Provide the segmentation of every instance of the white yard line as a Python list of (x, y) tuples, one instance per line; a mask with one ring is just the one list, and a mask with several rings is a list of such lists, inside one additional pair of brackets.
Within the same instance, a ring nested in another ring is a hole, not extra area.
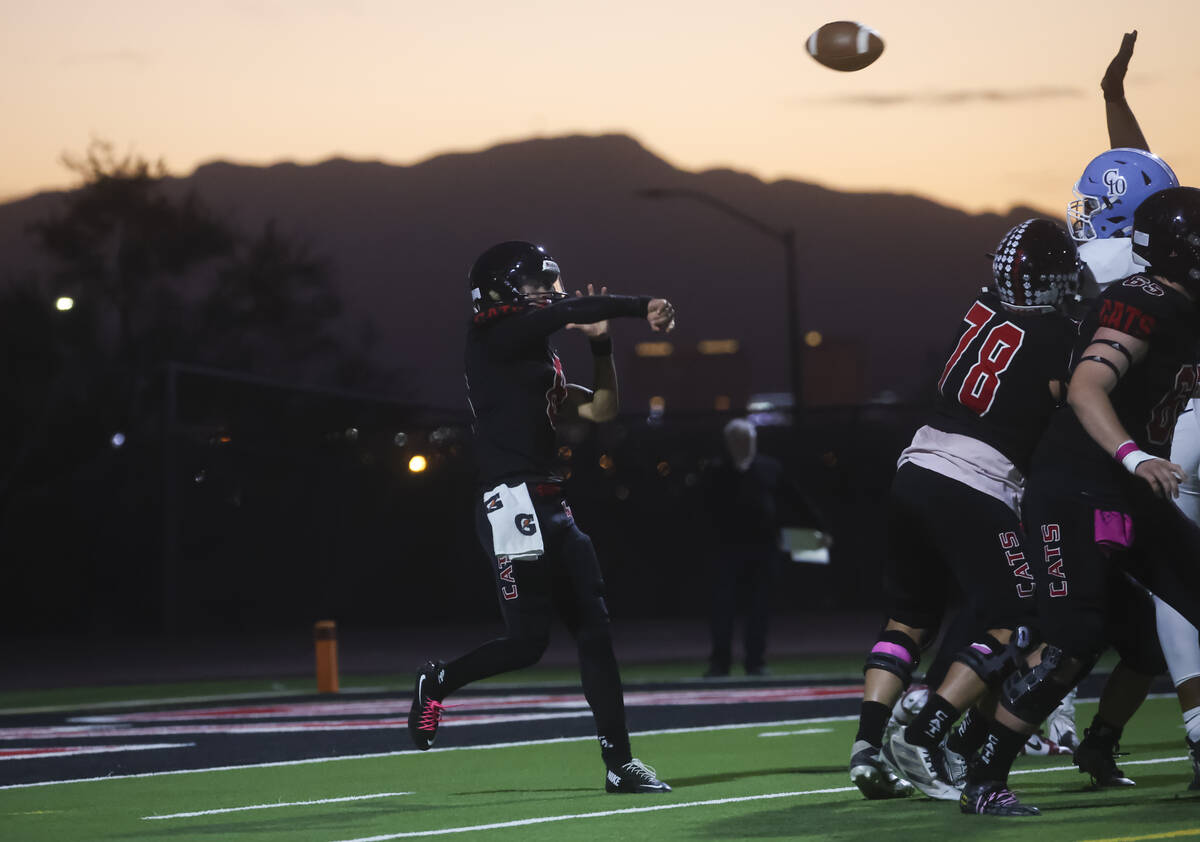
[(833, 729), (827, 728), (811, 728), (791, 731), (778, 731), (764, 732), (757, 735), (761, 738), (781, 737), (785, 736), (815, 734), (824, 733), (831, 733)]
[[(856, 787), (851, 786), (748, 796), (669, 804), (587, 813), (539, 817), (480, 825), (466, 826), (420, 831), (412, 831), (343, 840), (338, 842), (382, 842), (395, 839), (446, 835), (496, 829), (500, 829), (563, 821), (695, 807), (822, 794), (832, 794), (856, 791)], [(1189, 760), (1188, 755), (1168, 758), (1122, 762), (1125, 766), (1158, 764)], [(1016, 771), (1012, 775), (1026, 775), (1075, 770), (1073, 765)]]
[[(330, 762), (390, 757), (426, 753), (416, 750), (399, 751), (331, 757), (325, 757), (288, 761), (177, 770), (54, 781), (46, 781), (0, 786), (0, 791), (4, 790), (56, 785), (164, 776), (171, 775), (316, 764)], [(694, 733), (755, 728), (774, 727), (857, 720), (858, 716), (839, 716), (791, 720), (745, 723), (687, 728), (653, 730), (632, 733), (633, 737)], [(456, 746), (434, 749), (429, 752), (470, 751), (562, 743), (594, 741), (595, 736), (579, 736), (498, 743), (472, 746)]]
[(589, 813), (541, 817), (480, 825), (422, 831), (416, 831), (356, 838), (340, 842), (381, 842), (394, 839), (431, 836), (524, 826), (577, 819), (605, 817), (614, 815), (633, 814), (696, 807), (822, 794), (856, 791), (856, 786), (844, 787), (737, 797), (612, 810)]
[(305, 801), (269, 803), (182, 813), (147, 816), (141, 818), (144, 820), (162, 820), (212, 815), (254, 810), (348, 802), (411, 795), (411, 792), (392, 792), (386, 793), (320, 799)]
[(22, 749), (0, 750), (0, 761), (44, 759), (90, 754), (195, 747), (195, 742), (181, 743), (104, 745), (75, 746), (63, 747), (51, 747), (22, 754)]

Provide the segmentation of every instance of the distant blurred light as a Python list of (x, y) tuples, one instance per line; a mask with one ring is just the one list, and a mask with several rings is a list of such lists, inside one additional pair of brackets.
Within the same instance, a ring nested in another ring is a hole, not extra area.
[(740, 346), (738, 340), (734, 339), (723, 339), (719, 340), (703, 340), (698, 343), (697, 349), (700, 354), (705, 355), (725, 355), (734, 354), (738, 352)]
[(399, 432), (395, 434), (393, 441), (397, 447), (404, 447), (407, 441), (407, 434), (403, 432)]
[(793, 405), (793, 396), (786, 392), (772, 392), (770, 393), (760, 393), (750, 396), (746, 408), (747, 412), (769, 412), (784, 409), (790, 409)]
[(194, 475), (194, 482), (198, 484), (203, 483), (206, 479), (206, 471), (202, 469)]
[(73, 298), (68, 296), (63, 296), (56, 299), (55, 306), (58, 311), (66, 312), (70, 310), (74, 307), (75, 302)]
[(600, 456), (599, 461), (599, 465), (604, 472), (611, 472), (614, 468), (614, 460), (606, 453)]
[(408, 465), (410, 472), (417, 473), (425, 471), (427, 467), (427, 460), (423, 455), (417, 454), (410, 458)]
[(660, 477), (667, 477), (671, 472), (671, 465), (665, 460), (658, 462), (656, 470)]
[(122, 432), (115, 432), (110, 439), (110, 444), (114, 449), (122, 447), (126, 441), (126, 435)]
[(714, 409), (717, 411), (728, 411), (731, 406), (731, 398), (727, 395), (717, 395), (714, 401)]
[(673, 351), (673, 344), (670, 342), (661, 341), (657, 342), (640, 342), (635, 344), (635, 355), (642, 357), (666, 357), (672, 355)]
[(345, 438), (349, 441), (356, 441), (359, 436), (359, 429), (355, 427), (348, 427), (345, 432)]
[(217, 437), (217, 442), (221, 444), (229, 444), (232, 440), (230, 434), (222, 434)]
[(804, 339), (806, 345), (814, 348), (820, 346), (823, 341), (823, 336), (819, 331), (811, 330), (805, 334)]
[(573, 451), (571, 447), (565, 445), (558, 448), (558, 458), (563, 461), (570, 461), (573, 455)]
[(649, 408), (651, 416), (661, 416), (665, 410), (665, 399), (661, 396), (652, 396), (649, 400)]
[(568, 467), (563, 473), (563, 479), (568, 480), (572, 478), (573, 474), (573, 470)]

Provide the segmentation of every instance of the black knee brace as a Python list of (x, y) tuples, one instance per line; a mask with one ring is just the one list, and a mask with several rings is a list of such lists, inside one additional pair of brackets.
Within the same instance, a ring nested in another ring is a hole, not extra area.
[(867, 657), (864, 667), (864, 674), (869, 668), (882, 669), (895, 675), (902, 680), (905, 689), (911, 683), (913, 671), (920, 662), (920, 649), (917, 643), (905, 633), (895, 630), (884, 630)]
[(957, 653), (954, 659), (971, 669), (993, 692), (997, 691), (1007, 677), (1019, 667), (1019, 657), (1015, 647), (1002, 643), (990, 634), (985, 634)]
[(1065, 655), (1058, 647), (1048, 646), (1043, 650), (1041, 663), (1031, 668), (1014, 672), (1004, 681), (1001, 696), (1001, 703), (1008, 712), (1031, 725), (1037, 725), (1045, 720), (1071, 688), (1088, 673), (1095, 663), (1095, 657), (1089, 662)]
[(986, 634), (955, 654), (955, 660), (962, 663), (978, 675), (993, 693), (998, 693), (1005, 680), (1024, 665), (1024, 658), (1033, 645), (1034, 638), (1029, 628), (1025, 626), (1019, 626), (1014, 630), (1009, 642), (1004, 644), (990, 634)]

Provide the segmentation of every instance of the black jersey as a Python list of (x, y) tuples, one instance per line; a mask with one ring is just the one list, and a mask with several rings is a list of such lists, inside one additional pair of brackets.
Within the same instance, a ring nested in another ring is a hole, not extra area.
[(545, 307), (501, 306), (478, 314), (468, 332), (465, 357), (468, 398), (474, 415), (480, 480), (489, 487), (500, 481), (555, 478), (556, 428), (559, 410), (567, 395), (567, 383), (561, 362), (547, 339), (555, 331), (571, 323), (591, 323), (622, 316), (645, 317), (650, 298), (623, 296), (589, 296), (558, 301)]
[[(1106, 327), (1148, 342), (1147, 356), (1127, 370), (1109, 396), (1120, 422), (1141, 449), (1159, 458), (1169, 458), (1176, 418), (1190, 399), (1197, 381), (1197, 341), (1200, 337), (1200, 326), (1195, 305), (1182, 293), (1139, 274), (1110, 285), (1092, 304), (1080, 328), (1073, 359), (1083, 357), (1098, 328)], [(1130, 478), (1124, 468), (1099, 446), (1083, 428), (1072, 409), (1067, 408), (1055, 415), (1037, 461), (1072, 466), (1072, 473), (1099, 481), (1112, 480), (1123, 483)]]
[(955, 341), (938, 383), (934, 417), (928, 423), (937, 429), (974, 438), (998, 450), (1025, 474), (1036, 444), (1057, 404), (1048, 387), (1051, 380), (1065, 380), (1076, 331), (1073, 323), (1059, 311), (1009, 309), (993, 294), (985, 291), (973, 303), (964, 317), (965, 328)]

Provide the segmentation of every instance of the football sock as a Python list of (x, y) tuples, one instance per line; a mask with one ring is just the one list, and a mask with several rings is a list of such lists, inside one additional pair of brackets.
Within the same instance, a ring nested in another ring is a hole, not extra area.
[(1027, 740), (1027, 735), (1012, 730), (997, 722), (992, 722), (979, 753), (968, 767), (967, 782), (973, 784), (991, 781), (1005, 783), (1014, 761)]
[(1183, 713), (1183, 719), (1185, 727), (1187, 731), (1187, 738), (1192, 744), (1200, 743), (1200, 706), (1191, 709)]
[(873, 701), (862, 701), (859, 724), (856, 740), (864, 740), (877, 748), (882, 747), (884, 733), (891, 714), (891, 708), (884, 703)]
[(978, 710), (971, 708), (956, 727), (952, 729), (947, 739), (947, 748), (964, 757), (971, 758), (979, 749), (985, 740), (990, 722)]
[(954, 705), (936, 693), (931, 693), (921, 713), (905, 728), (904, 739), (910, 744), (932, 749), (938, 745), (958, 716), (958, 711)]

